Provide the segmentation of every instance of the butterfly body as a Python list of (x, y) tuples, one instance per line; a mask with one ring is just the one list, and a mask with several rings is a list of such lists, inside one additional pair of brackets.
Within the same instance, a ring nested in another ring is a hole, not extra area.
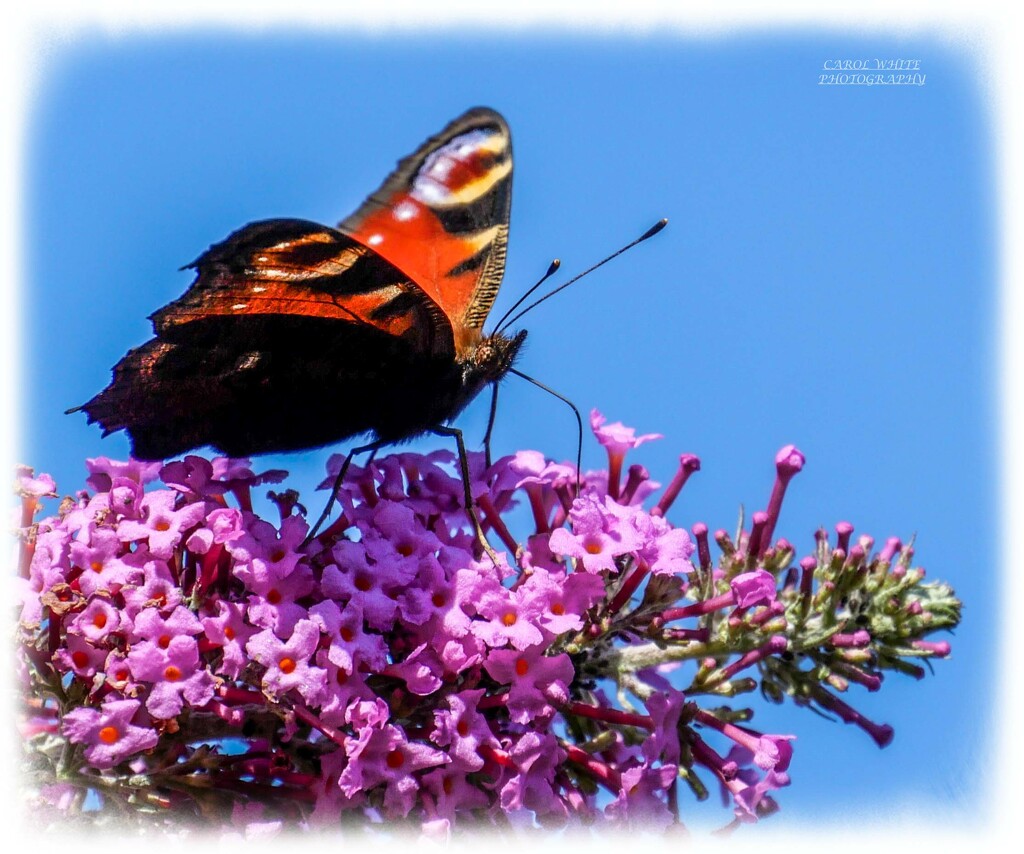
[(137, 459), (162, 459), (208, 444), (233, 457), (317, 447), (363, 433), (385, 443), (402, 441), (450, 421), (489, 383), (499, 381), (512, 366), (526, 333), (483, 335), (482, 328), (503, 274), (511, 191), (511, 141), (503, 118), (489, 109), (470, 110), (406, 158), (364, 205), (335, 229), (295, 218), (253, 222), (213, 246), (188, 266), (198, 273), (189, 291), (151, 316), (156, 337), (125, 355), (115, 368), (112, 384), (81, 408), (106, 431), (127, 430)]

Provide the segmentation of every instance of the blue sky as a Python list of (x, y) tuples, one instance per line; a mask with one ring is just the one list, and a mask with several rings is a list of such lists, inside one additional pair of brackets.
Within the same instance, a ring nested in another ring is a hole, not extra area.
[[(807, 31), (709, 39), (617, 40), (555, 35), (352, 38), (341, 33), (266, 37), (193, 32), (175, 36), (89, 37), (52, 55), (34, 99), (28, 129), (21, 459), (54, 475), (65, 492), (82, 484), (84, 456), (125, 456), (128, 444), (62, 412), (102, 389), (121, 354), (149, 337), (147, 315), (185, 290), (191, 278), (178, 267), (246, 221), (289, 215), (333, 223), (352, 211), (401, 157), (467, 107), (482, 104), (502, 111), (512, 127), (516, 160), (509, 260), (496, 317), (557, 258), (573, 273), (668, 216), (665, 232), (527, 315), (530, 338), (519, 367), (589, 409), (666, 436), (634, 454), (662, 483), (670, 480), (680, 451), (695, 452), (704, 463), (671, 513), (675, 523), (733, 529), (740, 503), (751, 513), (767, 502), (775, 450), (793, 441), (809, 463), (792, 485), (776, 532), (810, 552), (814, 528), (847, 519), (877, 539), (917, 536), (917, 558), (933, 577), (951, 581), (967, 604), (952, 658), (921, 684), (892, 677), (878, 695), (852, 694), (854, 706), (897, 729), (894, 744), (881, 752), (859, 731), (790, 707), (758, 710), (755, 726), (799, 735), (789, 788), (776, 827), (885, 815), (919, 806), (965, 817), (983, 808), (979, 766), (992, 755), (987, 731), (996, 629), (988, 615), (999, 593), (996, 566), (996, 266), (989, 120), (972, 58), (937, 40)], [(564, 406), (513, 377), (503, 386), (496, 450), (534, 447), (558, 459), (575, 454), (575, 424)], [(818, 86), (825, 59), (920, 58), (924, 87)], [(266, 459), (267, 466), (289, 468), (304, 492), (320, 477), (327, 450)], [(487, 402), (479, 401), (459, 422), (471, 439), (483, 435)], [(602, 463), (596, 446), (586, 444), (585, 465)]]

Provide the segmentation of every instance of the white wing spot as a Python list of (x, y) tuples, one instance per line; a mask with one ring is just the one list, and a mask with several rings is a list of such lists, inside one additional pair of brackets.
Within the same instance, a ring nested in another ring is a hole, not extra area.
[(237, 303), (239, 304), (234, 304), (232, 307), (233, 310), (243, 310), (247, 308), (247, 304), (241, 303)]
[(401, 203), (394, 208), (393, 215), (394, 219), (403, 222), (414, 219), (419, 213), (418, 207), (414, 204), (406, 201)]
[(448, 188), (441, 183), (434, 181), (428, 176), (423, 175), (416, 178), (413, 183), (412, 195), (419, 200), (429, 205), (443, 203), (451, 194)]
[(265, 291), (266, 291), (266, 287), (257, 285), (254, 285), (252, 289), (253, 293), (261, 293)]
[(382, 235), (378, 233), (368, 236), (367, 243), (372, 246), (378, 245), (382, 243), (384, 239)]
[(425, 171), (426, 175), (440, 182), (444, 182), (448, 177), (454, 165), (452, 159), (444, 154), (444, 149), (440, 149), (436, 154), (432, 162)]

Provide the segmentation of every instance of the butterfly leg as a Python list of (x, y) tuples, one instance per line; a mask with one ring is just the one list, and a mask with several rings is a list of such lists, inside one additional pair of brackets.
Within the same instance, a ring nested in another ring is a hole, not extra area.
[(437, 435), (453, 437), (456, 441), (464, 491), (464, 501), (467, 514), (475, 531), (476, 537), (482, 548), (496, 566), (498, 565), (498, 557), (486, 538), (475, 510), (471, 490), (471, 485), (468, 461), (462, 431), (456, 428), (439, 425), (429, 429)]
[(368, 451), (372, 452), (369, 460), (372, 460), (379, 449), (389, 443), (379, 441), (352, 448), (344, 461), (332, 485), (330, 496), (325, 507), (317, 521), (301, 544), (303, 547), (314, 539), (319, 530), (330, 514), (332, 508), (345, 477), (354, 457), (358, 454)]
[(489, 416), (488, 423), (484, 438), (485, 461), (488, 468), (492, 465), (491, 450), (491, 441), (492, 433), (495, 422), (497, 409), (498, 389), (499, 387), (498, 382), (493, 382)]

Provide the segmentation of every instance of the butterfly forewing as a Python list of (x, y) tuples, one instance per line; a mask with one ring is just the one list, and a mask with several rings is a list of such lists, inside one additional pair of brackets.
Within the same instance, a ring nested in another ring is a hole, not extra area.
[(338, 227), (384, 258), (414, 281), (451, 321), (454, 332), (456, 351), (460, 355), (480, 338), (480, 331), (496, 296), (504, 269), (511, 198), (512, 161), (511, 136), (503, 117), (491, 110), (479, 107), (464, 114), (406, 158), (358, 210)]
[(196, 281), (182, 297), (150, 316), (158, 335), (173, 341), (179, 328), (218, 317), (252, 315), (314, 317), (373, 326), (386, 334), (409, 339), (413, 346), (425, 353), (442, 355), (454, 353), (451, 327), (423, 291), (385, 259), (352, 238), (336, 230), (312, 222), (284, 219), (255, 222), (233, 233), (189, 265), (199, 271)]

